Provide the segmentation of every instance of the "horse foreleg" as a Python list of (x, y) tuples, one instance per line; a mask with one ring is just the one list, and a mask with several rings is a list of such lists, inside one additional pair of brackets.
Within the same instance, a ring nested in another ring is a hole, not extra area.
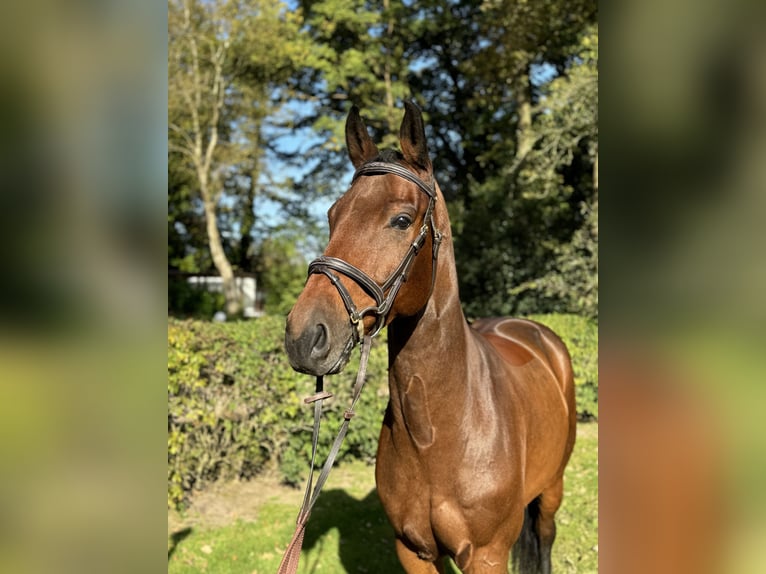
[(396, 541), (396, 550), (399, 560), (407, 574), (444, 574), (444, 566), (442, 558), (438, 558), (434, 561), (429, 561), (419, 558), (416, 552), (412, 551), (402, 540), (397, 538)]

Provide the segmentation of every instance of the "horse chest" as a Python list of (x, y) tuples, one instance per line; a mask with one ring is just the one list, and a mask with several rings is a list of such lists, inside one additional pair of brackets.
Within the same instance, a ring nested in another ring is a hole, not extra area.
[(480, 432), (461, 442), (453, 432), (460, 424), (452, 424), (450, 429), (431, 425), (431, 418), (421, 416), (428, 411), (415, 408), (422, 405), (416, 392), (408, 397), (415, 400), (403, 401), (403, 413), (419, 411), (421, 422), (428, 419), (430, 432), (407, 423), (407, 417), (394, 416), (390, 411), (383, 429), (377, 463), (378, 493), (391, 522), (398, 536), (406, 539), (423, 557), (432, 555), (440, 547), (456, 552), (467, 543), (493, 536), (506, 516), (505, 512), (498, 514), (497, 509), (515, 505), (514, 493), (507, 488), (514, 473), (510, 458), (494, 456), (489, 443), (498, 440), (498, 432)]
[(457, 556), (463, 548), (480, 546), (488, 543), (501, 531), (505, 530), (513, 508), (524, 508), (517, 499), (503, 487), (506, 481), (478, 479), (461, 483), (461, 474), (457, 469), (446, 467), (427, 469), (417, 464), (407, 467), (394, 464), (394, 468), (398, 468), (398, 480), (380, 483), (378, 489), (385, 510), (398, 537), (405, 540), (423, 560), (432, 560), (446, 550), (451, 556)]

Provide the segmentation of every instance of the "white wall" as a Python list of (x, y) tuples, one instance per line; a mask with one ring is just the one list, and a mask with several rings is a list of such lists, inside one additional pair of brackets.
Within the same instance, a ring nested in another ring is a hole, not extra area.
[[(243, 315), (249, 318), (256, 317), (263, 314), (256, 309), (256, 302), (257, 286), (255, 277), (236, 277), (235, 282), (242, 296), (243, 311)], [(210, 292), (215, 293), (223, 293), (222, 279), (217, 276), (194, 276), (187, 278), (187, 282), (191, 285), (204, 288)]]

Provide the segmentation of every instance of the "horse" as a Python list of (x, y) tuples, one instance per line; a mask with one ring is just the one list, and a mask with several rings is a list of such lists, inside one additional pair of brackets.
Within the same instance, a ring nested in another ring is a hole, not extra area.
[(551, 573), (551, 550), (556, 532), (554, 516), (563, 498), (563, 474), (575, 442), (576, 416), (573, 376), (569, 352), (559, 337), (543, 325), (528, 320), (506, 317), (479, 320), (469, 325), (461, 308), (450, 223), (443, 195), (434, 177), (422, 114), (415, 103), (407, 101), (399, 135), (401, 151), (377, 149), (355, 105), (351, 110), (344, 126), (348, 153), (356, 172), (349, 188), (328, 210), (330, 237), (324, 254), (309, 265), (309, 277), (286, 321), (285, 347), (292, 368), (317, 377), (342, 371), (358, 341), (388, 327), (389, 399), (379, 438), (375, 473), (378, 495), (394, 531), (397, 556), (407, 574), (443, 573), (446, 556), (465, 574), (507, 573), (511, 550), (514, 569), (523, 573)]

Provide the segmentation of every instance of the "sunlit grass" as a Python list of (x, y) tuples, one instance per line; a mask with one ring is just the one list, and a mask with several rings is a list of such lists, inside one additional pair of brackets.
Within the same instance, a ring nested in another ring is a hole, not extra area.
[[(394, 574), (403, 572), (395, 556), (392, 531), (383, 513), (374, 488), (373, 468), (360, 463), (351, 463), (334, 470), (317, 504), (307, 530), (299, 572)], [(176, 529), (169, 537), (169, 574), (212, 573), (219, 574), (273, 574), (277, 570), (283, 550), (292, 535), (297, 506), (274, 497), (259, 508), (254, 521), (238, 521), (227, 526), (212, 528), (197, 526)], [(565, 500), (557, 516), (558, 534), (553, 551), (553, 568), (556, 573), (584, 573), (597, 572), (598, 546), (597, 516), (598, 512), (598, 423), (585, 423), (578, 426), (578, 441), (565, 477)]]

